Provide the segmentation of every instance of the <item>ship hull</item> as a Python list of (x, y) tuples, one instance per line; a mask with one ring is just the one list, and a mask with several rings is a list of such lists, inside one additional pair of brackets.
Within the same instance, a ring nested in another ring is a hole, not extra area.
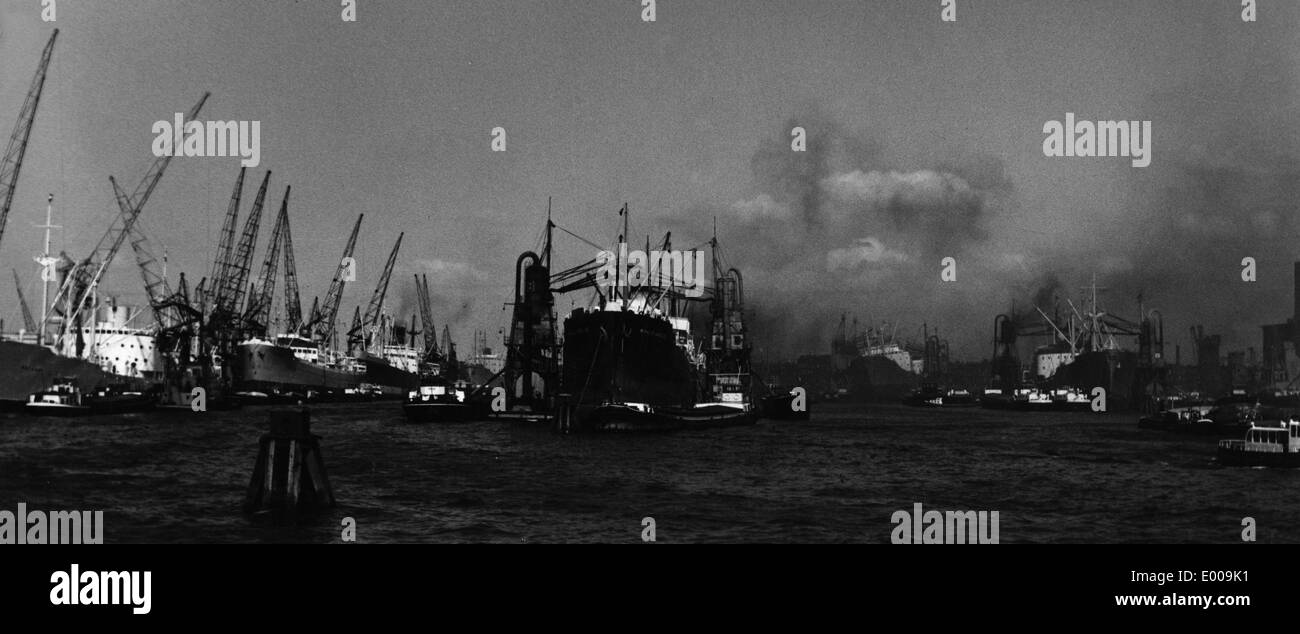
[(93, 386), (126, 382), (131, 379), (106, 372), (91, 362), (59, 355), (42, 346), (14, 341), (0, 341), (0, 409), (13, 410), (23, 409), (29, 395), (48, 388), (54, 380), (60, 377), (74, 377), (81, 386)]
[(252, 343), (241, 346), (232, 367), (237, 391), (260, 391), (307, 390), (338, 391), (358, 388), (366, 379), (366, 374), (327, 367), (297, 358), (291, 349), (269, 344)]
[(418, 374), (405, 371), (393, 366), (383, 359), (372, 355), (363, 355), (362, 359), (366, 368), (364, 381), (369, 384), (380, 388), (385, 396), (405, 396), (408, 391), (416, 388), (419, 384)]
[(92, 402), (88, 404), (74, 405), (39, 403), (28, 403), (23, 410), (28, 414), (35, 416), (62, 417), (75, 417), (143, 412), (155, 409), (157, 402), (147, 397), (142, 396), (105, 399)]
[(587, 429), (603, 432), (664, 432), (695, 429), (705, 429), (754, 425), (758, 419), (758, 413), (751, 409), (744, 410), (726, 406), (710, 406), (691, 408), (677, 408), (671, 407), (646, 411), (631, 407), (615, 405), (605, 405), (594, 409), (583, 421)]
[(378, 388), (385, 396), (402, 396), (418, 385), (418, 376), (394, 367), (380, 357), (366, 356), (361, 359), (365, 370), (355, 372), (321, 365), (298, 358), (290, 348), (266, 343), (249, 343), (242, 346), (232, 367), (238, 391), (289, 392), (317, 391), (337, 395), (345, 390), (354, 390), (365, 384)]
[(1079, 354), (1072, 363), (1061, 366), (1047, 382), (1049, 388), (1078, 388), (1090, 395), (1096, 386), (1106, 389), (1106, 411), (1120, 411), (1133, 409), (1135, 404), (1137, 356), (1132, 352), (1108, 350)]
[(1293, 468), (1300, 467), (1300, 453), (1292, 452), (1269, 452), (1247, 451), (1237, 447), (1226, 447), (1221, 445), (1217, 451), (1217, 461), (1224, 466), (1239, 466), (1285, 468)]
[(699, 397), (698, 377), (681, 349), (677, 346), (671, 326), (665, 320), (630, 312), (616, 311), (577, 312), (565, 321), (564, 361), (562, 379), (563, 391), (574, 396), (576, 405), (584, 416), (603, 403), (642, 403), (654, 407), (692, 407)]

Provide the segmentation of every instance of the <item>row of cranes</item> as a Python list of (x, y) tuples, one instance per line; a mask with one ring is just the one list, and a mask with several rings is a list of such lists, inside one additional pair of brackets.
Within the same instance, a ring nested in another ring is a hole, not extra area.
[[(264, 176), (240, 231), (238, 227), (247, 168), (240, 169), (223, 224), (219, 244), (208, 275), (191, 290), (183, 272), (173, 287), (138, 219), (174, 157), (159, 156), (133, 190), (126, 192), (114, 176), (109, 178), (117, 208), (116, 217), (88, 255), (80, 261), (58, 260), (59, 286), (52, 301), (44, 301), (40, 321), (34, 318), (19, 287), (19, 301), (27, 330), (35, 332), (41, 345), (54, 325), (53, 348), (81, 357), (85, 348), (84, 325), (94, 326), (94, 307), (99, 286), (123, 244), (130, 243), (153, 318), (151, 325), (157, 350), (161, 353), (165, 378), (196, 367), (207, 384), (212, 383), (214, 363), (222, 363), (242, 340), (275, 336), (272, 314), (277, 280), (284, 277), (284, 328), (280, 331), (310, 341), (322, 350), (336, 350), (336, 321), (346, 283), (356, 278), (354, 253), (363, 215), (354, 224), (324, 300), (314, 299), (309, 314), (303, 314), (288, 212), (291, 188), (286, 186), (256, 280), (250, 280), (258, 235), (271, 177), (269, 170)], [(0, 164), (0, 238), (2, 238), (58, 34), (56, 29), (50, 36)], [(347, 335), (349, 353), (358, 346), (369, 351), (390, 341), (382, 309), (403, 236), (398, 235), (363, 318), (359, 307)], [(440, 351), (433, 322), (427, 278), (415, 280), (423, 329), (414, 329), (414, 315), (407, 332), (424, 335), (421, 363), (435, 363), (447, 360)], [(205, 92), (184, 119), (196, 121), (211, 94)], [(442, 350), (453, 355), (449, 331), (445, 328)], [(223, 386), (231, 377), (221, 376)]]

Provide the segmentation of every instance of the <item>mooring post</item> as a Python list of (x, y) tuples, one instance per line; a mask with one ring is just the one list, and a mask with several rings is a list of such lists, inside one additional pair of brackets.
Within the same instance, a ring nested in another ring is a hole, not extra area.
[(335, 506), (335, 500), (321, 456), (319, 437), (310, 433), (310, 415), (307, 409), (292, 410), (272, 410), (269, 415), (270, 432), (260, 438), (258, 455), (243, 506), (245, 513), (255, 513), (269, 509), (276, 523), (295, 520), (299, 511), (307, 511), (323, 506)]

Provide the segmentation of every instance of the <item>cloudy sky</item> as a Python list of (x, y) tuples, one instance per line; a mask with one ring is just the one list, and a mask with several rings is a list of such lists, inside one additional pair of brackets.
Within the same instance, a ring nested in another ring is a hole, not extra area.
[[(1060, 1), (958, 0), (957, 23), (941, 22), (939, 0), (660, 1), (654, 23), (643, 22), (638, 0), (425, 2), (358, 0), (357, 23), (343, 23), (336, 0), (119, 1), (57, 0), (57, 23), (42, 23), (36, 0), (0, 0), (0, 131), (12, 127), (44, 42), (55, 25), (61, 34), (0, 253), (0, 266), (22, 274), (29, 300), (38, 295), (35, 265), (46, 193), (56, 195), (56, 247), (84, 257), (116, 214), (108, 175), (134, 186), (151, 164), (152, 123), (188, 109), (205, 90), (213, 93), (202, 118), (261, 121), (261, 161), (248, 180), (270, 168), (274, 201), (292, 184), (291, 220), (305, 303), (324, 292), (355, 214), (366, 213), (358, 248), (359, 284), (349, 285), (341, 314), (365, 302), (397, 233), (406, 231), (390, 307), (412, 312), (411, 272), (429, 273), (439, 323), (449, 321), (464, 344), (474, 329), (505, 326), (514, 257), (535, 245), (551, 195), (557, 223), (601, 243), (613, 240), (622, 203), (631, 204), (634, 237), (673, 231), (675, 247), (706, 241), (716, 216), (727, 261), (741, 268), (766, 353), (824, 352), (840, 313), (896, 322), (903, 335), (937, 325), (960, 357), (987, 357), (993, 316), (1034, 298), (1074, 298), (1095, 273), (1109, 310), (1134, 319), (1138, 291), (1165, 314), (1172, 343), (1183, 343), (1191, 323), (1225, 335), (1230, 347), (1258, 346), (1258, 325), (1291, 316), (1291, 264), (1300, 257), (1296, 208), (1300, 193), (1300, 5), (1292, 1), (1258, 0), (1258, 22), (1243, 23), (1238, 2), (1225, 0)], [(142, 216), (150, 237), (169, 254), (169, 273), (185, 270), (195, 283), (209, 267), (239, 163), (238, 157), (176, 159)], [(1152, 166), (1138, 170), (1125, 158), (1051, 158), (1043, 156), (1043, 124), (1069, 112), (1088, 120), (1150, 120), (1153, 128)], [(105, 284), (127, 301), (142, 301), (139, 278), (126, 252)], [(0, 313), (8, 325), (19, 322), (11, 281), (0, 285)], [(592, 257), (592, 248), (572, 239), (556, 245), (565, 264)], [(1240, 261), (1248, 255), (1258, 260), (1259, 282), (1242, 283)], [(808, 130), (808, 152), (792, 153), (790, 129)], [(492, 153), (490, 131), (506, 128), (507, 152)], [(940, 261), (957, 261), (957, 282), (940, 282)]]

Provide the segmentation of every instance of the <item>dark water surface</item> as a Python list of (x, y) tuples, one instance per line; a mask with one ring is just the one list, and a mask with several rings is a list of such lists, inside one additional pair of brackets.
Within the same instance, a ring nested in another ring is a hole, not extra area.
[(1001, 543), (1240, 542), (1242, 517), (1256, 518), (1259, 542), (1300, 542), (1300, 470), (1221, 468), (1214, 464), (1215, 438), (1179, 436), (1137, 429), (1134, 415), (1012, 413), (981, 410), (927, 410), (885, 405), (829, 405), (818, 408), (811, 422), (761, 422), (755, 427), (657, 435), (560, 436), (537, 424), (492, 422), (452, 425), (408, 424), (398, 403), (315, 406), (311, 416), (339, 504), (297, 528), (272, 528), (240, 514), (241, 505), (269, 412), (261, 408), (199, 414), (162, 413), (66, 420), (7, 415), (0, 416), (0, 509), (104, 510), (105, 543), (339, 542), (342, 517), (356, 518), (358, 542), (640, 542), (642, 517), (654, 517), (659, 542), (889, 542), (892, 513), (922, 502), (926, 510), (997, 510)]

